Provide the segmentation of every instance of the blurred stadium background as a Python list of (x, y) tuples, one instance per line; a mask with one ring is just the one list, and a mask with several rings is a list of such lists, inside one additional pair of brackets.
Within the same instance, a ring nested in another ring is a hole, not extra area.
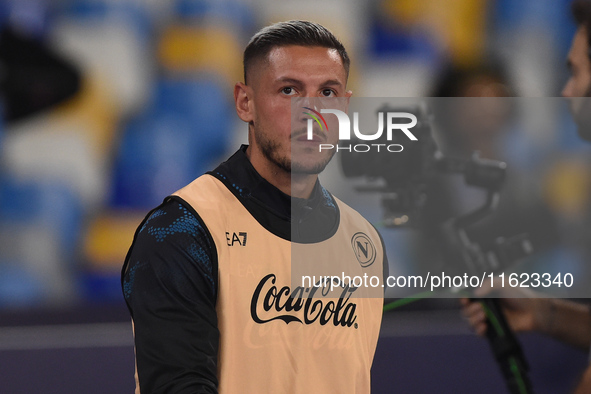
[[(0, 393), (125, 393), (133, 390), (133, 349), (129, 320), (120, 290), (120, 269), (135, 229), (145, 213), (168, 195), (213, 166), (246, 141), (246, 127), (235, 117), (232, 95), (234, 82), (241, 80), (241, 53), (251, 35), (264, 25), (281, 20), (308, 19), (322, 23), (343, 40), (353, 59), (350, 84), (357, 97), (414, 97), (431, 95), (438, 76), (448, 67), (472, 67), (492, 61), (503, 63), (515, 95), (526, 97), (557, 97), (567, 77), (565, 59), (574, 29), (567, 0), (325, 0), (321, 1), (219, 0), (2, 0), (0, 7), (0, 85), (2, 89), (0, 136)], [(456, 309), (418, 308), (387, 315), (374, 369), (375, 392), (497, 393), (504, 386), (485, 342), (471, 335)], [(540, 151), (553, 146), (553, 165), (536, 175), (548, 208), (563, 221), (577, 222), (589, 210), (590, 150), (579, 142), (572, 126), (515, 137), (515, 144), (526, 142)], [(586, 355), (532, 334), (524, 338), (538, 392), (568, 393), (585, 364)], [(46, 108), (42, 99), (63, 88), (65, 100)], [(38, 60), (37, 51), (55, 62)], [(521, 156), (523, 167), (531, 165)]]

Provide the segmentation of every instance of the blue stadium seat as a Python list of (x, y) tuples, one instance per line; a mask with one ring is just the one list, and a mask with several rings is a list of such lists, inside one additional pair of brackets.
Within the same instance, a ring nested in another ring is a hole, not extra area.
[(104, 303), (115, 302), (120, 303), (122, 299), (121, 278), (120, 269), (115, 271), (94, 271), (90, 270), (81, 272), (78, 278), (80, 289), (81, 287), (81, 296), (87, 301), (95, 303)]
[(373, 20), (370, 26), (369, 37), (369, 54), (377, 59), (396, 57), (405, 58), (403, 57), (422, 59), (429, 62), (436, 62), (438, 55), (438, 50), (432, 39), (427, 32), (413, 31), (399, 27), (394, 21), (385, 22), (380, 20)]
[(189, 124), (186, 118), (177, 117), (163, 113), (146, 113), (128, 124), (124, 130), (115, 165), (111, 205), (115, 207), (145, 209), (159, 204), (165, 196), (173, 192), (189, 181), (196, 168), (192, 165), (191, 138), (192, 138)]
[(57, 14), (81, 20), (104, 20), (115, 17), (124, 19), (128, 24), (128, 26), (133, 28), (139, 33), (141, 37), (147, 38), (151, 35), (153, 26), (146, 6), (141, 4), (143, 2), (129, 1), (91, 0), (67, 0), (58, 6), (56, 12)]
[(229, 1), (209, 0), (176, 0), (174, 6), (174, 10), (177, 16), (181, 18), (188, 19), (194, 18), (196, 19), (204, 17), (225, 21), (230, 25), (239, 27), (243, 32), (252, 33), (256, 26), (256, 19), (252, 7), (242, 1), (236, 0)]
[(38, 279), (24, 268), (24, 264), (17, 261), (5, 261), (0, 258), (0, 308), (11, 308), (36, 305), (41, 304), (44, 298), (44, 294), (43, 290), (44, 286)]
[(158, 205), (164, 197), (183, 186), (212, 167), (213, 163), (225, 150), (229, 136), (231, 114), (228, 99), (215, 81), (204, 79), (170, 79), (159, 81), (153, 103), (146, 111), (137, 118), (128, 123), (124, 129), (116, 160), (111, 203), (112, 207), (119, 207), (143, 209)]
[(15, 224), (42, 227), (57, 234), (60, 246), (67, 256), (72, 256), (77, 246), (82, 228), (83, 212), (81, 203), (72, 191), (54, 180), (22, 180), (5, 176), (0, 178), (0, 224), (7, 225)]
[(194, 136), (195, 147), (204, 153), (208, 152), (213, 157), (223, 153), (226, 143), (225, 139), (230, 127), (230, 121), (233, 117), (233, 110), (230, 102), (230, 98), (215, 79), (205, 76), (201, 78), (189, 79), (182, 78), (176, 79), (163, 79), (158, 82), (154, 106), (155, 111), (186, 118), (190, 122)]
[(50, 179), (36, 180), (23, 180), (4, 175), (0, 179), (0, 307), (15, 307), (36, 305), (63, 299), (70, 291), (71, 287), (68, 283), (69, 277), (73, 271), (82, 227), (83, 214), (80, 202), (71, 190)]

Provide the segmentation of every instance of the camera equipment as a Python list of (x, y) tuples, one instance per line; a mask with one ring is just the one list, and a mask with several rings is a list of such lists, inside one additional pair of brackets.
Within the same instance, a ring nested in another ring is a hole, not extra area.
[[(433, 118), (427, 106), (423, 104), (400, 108), (385, 106), (377, 110), (381, 117), (390, 112), (406, 112), (417, 116), (417, 125), (411, 129), (418, 141), (410, 141), (402, 135), (393, 134), (389, 142), (384, 135), (376, 143), (398, 143), (405, 148), (400, 152), (343, 152), (339, 156), (345, 177), (364, 177), (370, 182), (355, 188), (360, 191), (380, 193), (383, 207), (384, 225), (391, 228), (400, 227), (420, 228), (422, 212), (429, 198), (428, 186), (435, 178), (451, 174), (461, 174), (466, 185), (486, 190), (486, 200), (479, 208), (448, 220), (442, 224), (439, 233), (442, 239), (444, 262), (452, 271), (458, 267), (467, 274), (480, 276), (484, 273), (501, 272), (532, 252), (532, 247), (527, 235), (523, 234), (506, 239), (501, 237), (485, 244), (473, 242), (469, 237), (466, 229), (493, 212), (499, 201), (501, 188), (505, 180), (506, 164), (498, 161), (481, 159), (476, 152), (470, 159), (446, 157), (439, 151), (432, 133)], [(488, 325), (487, 336), (495, 357), (503, 373), (510, 392), (523, 394), (533, 392), (527, 374), (528, 366), (520, 346), (508, 325), (497, 299), (478, 299), (484, 307)]]
[(465, 185), (482, 189), (487, 192), (486, 200), (480, 208), (449, 220), (440, 227), (445, 239), (446, 255), (451, 254), (446, 260), (452, 259), (458, 262), (458, 251), (469, 256), (460, 257), (468, 274), (476, 274), (484, 272), (499, 272), (514, 265), (516, 261), (532, 253), (531, 244), (525, 234), (515, 236), (508, 238), (500, 237), (493, 241), (478, 245), (469, 240), (465, 230), (493, 212), (497, 206), (500, 196), (500, 192), (505, 180), (506, 166), (504, 162), (480, 158), (476, 151), (470, 159), (446, 157), (439, 151), (432, 133), (432, 116), (425, 104), (401, 108), (383, 107), (377, 111), (384, 117), (389, 112), (407, 112), (416, 116), (417, 124), (412, 130), (418, 141), (410, 141), (401, 134), (393, 134), (391, 141), (386, 141), (386, 136), (382, 135), (375, 143), (398, 143), (405, 148), (400, 152), (374, 151), (366, 152), (342, 151), (339, 155), (341, 166), (345, 177), (365, 177), (370, 182), (356, 187), (359, 192), (380, 192), (383, 211), (383, 222), (386, 227), (409, 227), (420, 228), (423, 210), (429, 198), (428, 191), (428, 184), (438, 177), (455, 174), (463, 175)]

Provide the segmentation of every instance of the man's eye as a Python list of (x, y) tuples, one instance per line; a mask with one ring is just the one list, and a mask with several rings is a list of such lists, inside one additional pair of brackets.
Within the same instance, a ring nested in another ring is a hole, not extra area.
[(285, 87), (282, 89), (282, 93), (287, 95), (291, 95), (295, 93), (295, 89), (294, 89), (291, 87)]
[(322, 94), (325, 98), (326, 97), (336, 96), (336, 93), (331, 89), (326, 89), (322, 90)]

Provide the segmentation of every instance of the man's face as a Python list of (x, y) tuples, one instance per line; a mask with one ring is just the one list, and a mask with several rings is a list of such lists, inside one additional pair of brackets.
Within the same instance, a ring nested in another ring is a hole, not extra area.
[(587, 39), (587, 32), (585, 27), (579, 27), (572, 41), (571, 47), (567, 59), (567, 63), (570, 73), (570, 77), (563, 89), (561, 95), (566, 98), (581, 97), (587, 97), (591, 86), (591, 62), (589, 58), (589, 47)]
[(291, 173), (314, 174), (321, 172), (331, 159), (333, 152), (329, 149), (319, 154), (318, 149), (319, 143), (335, 143), (338, 136), (335, 132), (329, 133), (315, 128), (314, 141), (307, 140), (305, 119), (297, 113), (293, 119), (291, 115), (292, 98), (311, 98), (310, 105), (314, 106), (315, 99), (330, 97), (349, 97), (352, 93), (345, 90), (347, 76), (340, 56), (336, 50), (320, 47), (284, 46), (272, 49), (266, 61), (262, 60), (255, 63), (248, 75), (250, 88), (252, 93), (251, 126), (249, 133), (250, 157), (255, 167), (262, 165), (273, 172), (278, 170)]
[(587, 37), (587, 29), (584, 27), (579, 27), (573, 39), (567, 60), (567, 65), (570, 72), (570, 77), (562, 91), (562, 96), (569, 99), (570, 109), (573, 117), (577, 125), (577, 129), (580, 137), (586, 140), (591, 140), (591, 100), (590, 96), (591, 90), (591, 62), (589, 58), (589, 45)]

